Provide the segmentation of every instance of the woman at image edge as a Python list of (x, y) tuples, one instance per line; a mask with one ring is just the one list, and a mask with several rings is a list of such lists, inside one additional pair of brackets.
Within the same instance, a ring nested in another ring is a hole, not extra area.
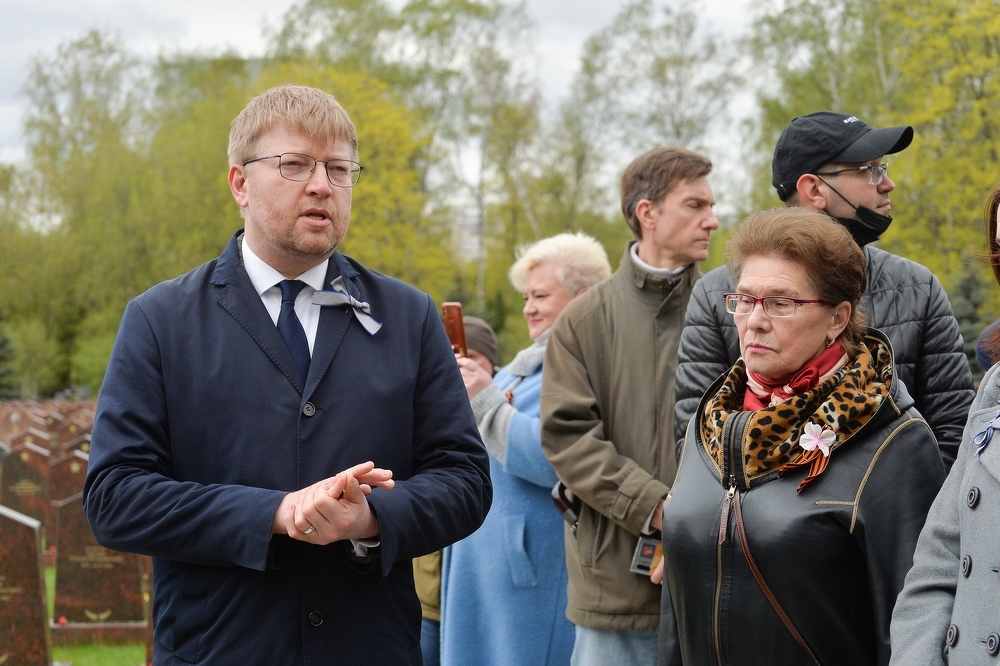
[[(892, 616), (892, 664), (911, 666), (954, 664), (1000, 664), (1000, 518), (1000, 433), (995, 432), (1000, 425), (1000, 366), (994, 365), (982, 380), (965, 428), (958, 456), (943, 487), (932, 505), (917, 545), (912, 566)], [(999, 185), (988, 196), (985, 217), (990, 258), (996, 280), (1000, 284), (1000, 244), (997, 239), (997, 208), (1000, 203)], [(994, 354), (1000, 351), (1000, 331), (994, 330), (981, 344)]]

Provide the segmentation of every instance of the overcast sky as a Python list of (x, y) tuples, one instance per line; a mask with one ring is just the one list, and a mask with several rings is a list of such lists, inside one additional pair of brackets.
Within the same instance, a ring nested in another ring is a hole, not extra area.
[[(141, 0), (2, 0), (4, 8), (0, 16), (0, 162), (16, 162), (23, 157), (21, 125), (24, 101), (21, 92), (30, 58), (38, 54), (52, 55), (58, 45), (95, 28), (116, 35), (130, 48), (145, 54), (198, 51), (212, 53), (234, 50), (245, 57), (262, 54), (264, 25), (275, 25), (296, 0), (174, 0), (158, 3)], [(539, 73), (549, 104), (561, 97), (577, 69), (582, 42), (609, 23), (622, 3), (597, 0), (526, 0), (527, 11), (537, 24), (537, 52), (540, 62)], [(748, 0), (702, 0), (705, 19), (715, 32), (735, 34), (743, 27)], [(401, 6), (404, 0), (389, 0), (394, 6)], [(658, 0), (664, 4), (676, 0)]]

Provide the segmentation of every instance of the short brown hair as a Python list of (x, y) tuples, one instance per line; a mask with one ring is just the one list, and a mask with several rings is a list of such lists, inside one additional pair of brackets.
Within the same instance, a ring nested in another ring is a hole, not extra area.
[(255, 157), (254, 153), (260, 140), (276, 124), (285, 124), (290, 129), (302, 130), (311, 138), (321, 143), (331, 140), (345, 140), (350, 146), (353, 158), (357, 159), (358, 143), (356, 129), (348, 114), (332, 95), (316, 88), (294, 85), (282, 85), (267, 90), (253, 98), (232, 122), (228, 148), (229, 165), (240, 164)]
[(845, 227), (823, 213), (808, 209), (795, 207), (773, 209), (752, 214), (742, 222), (726, 244), (725, 254), (731, 270), (738, 280), (748, 258), (776, 256), (806, 267), (808, 286), (822, 300), (832, 304), (847, 302), (851, 304), (851, 315), (848, 324), (838, 338), (850, 358), (856, 357), (866, 331), (865, 315), (860, 310), (860, 300), (867, 287), (867, 262), (864, 254)]
[(655, 148), (635, 158), (624, 171), (621, 180), (621, 206), (623, 214), (636, 239), (642, 239), (641, 227), (635, 214), (638, 203), (646, 199), (658, 207), (678, 182), (692, 180), (709, 175), (713, 165), (707, 157), (686, 149), (674, 146)]

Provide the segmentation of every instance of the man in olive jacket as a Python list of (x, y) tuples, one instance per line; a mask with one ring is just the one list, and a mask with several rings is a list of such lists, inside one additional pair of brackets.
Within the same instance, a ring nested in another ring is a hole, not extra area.
[[(973, 398), (972, 377), (959, 329), (947, 296), (938, 279), (927, 268), (908, 259), (871, 246), (891, 224), (889, 194), (895, 187), (883, 156), (904, 150), (914, 137), (910, 125), (873, 129), (855, 116), (834, 111), (820, 111), (794, 119), (778, 139), (772, 165), (772, 184), (786, 206), (799, 206), (825, 212), (848, 229), (868, 259), (868, 286), (861, 303), (870, 327), (881, 330), (891, 341), (898, 374), (936, 436), (946, 470), (954, 462)], [(739, 358), (739, 339), (733, 318), (725, 311), (723, 293), (735, 291), (735, 281), (726, 265), (707, 272), (693, 291), (678, 355), (675, 437), (683, 443), (686, 427), (706, 389)]]
[(656, 660), (661, 587), (629, 569), (641, 534), (659, 536), (662, 503), (676, 472), (672, 428), (676, 353), (688, 299), (699, 274), (695, 262), (707, 259), (709, 234), (718, 227), (708, 175), (712, 164), (707, 158), (679, 147), (656, 148), (636, 158), (622, 176), (622, 211), (637, 240), (630, 242), (614, 276), (570, 302), (553, 326), (545, 358), (541, 399), (542, 447), (560, 479), (582, 504), (576, 530), (567, 526), (565, 537), (569, 583), (567, 616), (576, 626), (576, 641), (572, 661), (574, 665), (618, 663), (652, 664)]

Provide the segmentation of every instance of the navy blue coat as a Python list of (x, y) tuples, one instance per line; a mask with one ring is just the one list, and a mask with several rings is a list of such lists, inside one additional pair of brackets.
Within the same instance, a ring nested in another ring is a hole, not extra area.
[[(472, 532), (482, 523), (492, 498), (487, 459), (451, 349), (433, 301), (425, 294), (336, 253), (330, 258), (326, 284), (341, 274), (353, 295), (369, 304), (382, 329), (370, 336), (347, 306), (323, 307), (307, 382), (302, 387), (290, 355), (240, 261), (238, 231), (219, 258), (142, 294), (126, 306), (98, 404), (84, 495), (85, 509), (97, 540), (107, 547), (154, 557), (155, 664), (419, 664), (420, 609), (413, 587), (410, 558), (442, 548)], [(381, 545), (373, 562), (349, 555), (347, 541), (317, 546), (270, 534), (272, 519), (283, 496), (367, 460), (394, 472), (395, 489), (375, 489), (368, 499), (379, 520)]]

